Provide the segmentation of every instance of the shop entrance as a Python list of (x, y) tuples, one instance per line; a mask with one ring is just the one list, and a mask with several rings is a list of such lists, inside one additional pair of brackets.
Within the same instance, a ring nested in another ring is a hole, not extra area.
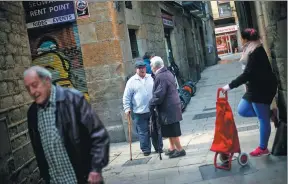
[(218, 55), (229, 54), (235, 53), (238, 52), (238, 45), (236, 32), (232, 32), (234, 33), (226, 33), (217, 35), (216, 37), (217, 51)]

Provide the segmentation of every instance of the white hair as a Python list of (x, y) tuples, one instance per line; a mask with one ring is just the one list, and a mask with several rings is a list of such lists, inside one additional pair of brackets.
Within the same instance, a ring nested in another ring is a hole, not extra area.
[(50, 71), (43, 67), (39, 66), (33, 66), (24, 71), (24, 77), (28, 75), (29, 74), (34, 71), (35, 72), (36, 72), (40, 79), (48, 79), (46, 78), (50, 79), (51, 82), (52, 80), (52, 75)]
[(151, 58), (150, 63), (151, 61), (151, 66), (153, 66), (155, 68), (160, 68), (164, 66), (164, 62), (161, 57), (157, 56), (153, 56), (155, 57)]

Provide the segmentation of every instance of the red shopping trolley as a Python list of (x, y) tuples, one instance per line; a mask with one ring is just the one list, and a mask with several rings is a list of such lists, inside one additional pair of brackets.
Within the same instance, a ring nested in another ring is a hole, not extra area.
[[(233, 156), (236, 153), (240, 154), (237, 159), (239, 164), (242, 166), (248, 165), (248, 158), (249, 158), (247, 153), (241, 152), (239, 140), (238, 135), (238, 131), (237, 131), (232, 111), (228, 101), (228, 95), (225, 91), (224, 97), (220, 97), (221, 88), (219, 88), (217, 92), (216, 113), (215, 129), (214, 138), (212, 145), (210, 149), (211, 151), (215, 152), (214, 163), (215, 167), (220, 169), (231, 170), (231, 164)], [(227, 166), (222, 165), (220, 166), (217, 165), (217, 159), (219, 153), (220, 155), (220, 160), (223, 164), (228, 162)]]

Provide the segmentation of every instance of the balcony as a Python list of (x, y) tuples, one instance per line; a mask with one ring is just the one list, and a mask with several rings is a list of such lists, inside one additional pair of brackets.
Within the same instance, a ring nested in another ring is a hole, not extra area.
[(201, 19), (206, 17), (205, 7), (205, 3), (204, 3), (201, 1), (182, 1), (182, 4), (183, 8), (190, 12), (190, 13), (196, 17), (200, 18)]

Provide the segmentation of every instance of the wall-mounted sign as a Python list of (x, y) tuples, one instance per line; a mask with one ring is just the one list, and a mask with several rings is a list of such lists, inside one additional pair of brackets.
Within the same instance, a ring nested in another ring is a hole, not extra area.
[(174, 24), (172, 16), (162, 13), (162, 20), (164, 27), (174, 27)]
[(166, 26), (173, 27), (174, 26), (173, 21), (168, 19), (162, 18), (164, 26), (165, 25)]
[(217, 34), (229, 32), (237, 31), (238, 30), (237, 25), (231, 25), (233, 26), (228, 26), (217, 28), (215, 28), (215, 34)]
[(77, 18), (85, 18), (90, 16), (89, 13), (88, 5), (88, 1), (80, 0), (76, 1), (75, 3)]
[(26, 15), (26, 24), (28, 29), (33, 28), (56, 24), (67, 22), (71, 22), (75, 21), (75, 12), (74, 5), (73, 1), (23, 1), (23, 4)]

